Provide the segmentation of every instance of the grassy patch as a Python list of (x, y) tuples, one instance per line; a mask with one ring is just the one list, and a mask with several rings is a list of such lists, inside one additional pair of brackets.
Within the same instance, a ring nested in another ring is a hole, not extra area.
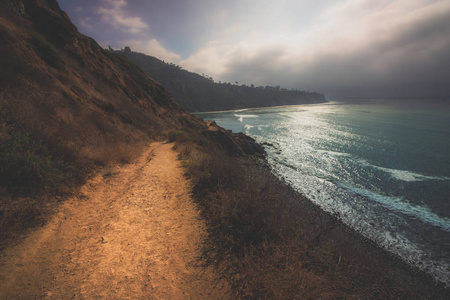
[(72, 168), (62, 159), (55, 156), (48, 148), (45, 142), (15, 127), (9, 119), (4, 111), (0, 114), (1, 141), (0, 146), (0, 184), (17, 194), (25, 194), (55, 191), (59, 187), (69, 184), (72, 178), (71, 174)]
[(57, 49), (44, 38), (38, 35), (32, 35), (30, 40), (39, 56), (43, 60), (49, 65), (56, 69), (61, 71), (65, 70), (65, 63), (59, 53)]
[(183, 144), (188, 146), (189, 148), (189, 144), (193, 144), (199, 146), (207, 146), (209, 143), (207, 139), (202, 136), (197, 133), (199, 132), (188, 130), (171, 130), (166, 132), (165, 131), (164, 135), (169, 142), (176, 142), (178, 146), (179, 145)]
[(50, 208), (48, 195), (61, 195), (61, 192), (67, 192), (74, 184), (76, 173), (72, 167), (54, 152), (50, 150), (45, 141), (22, 130), (8, 116), (8, 112), (0, 107), (0, 189), (1, 203), (0, 210), (0, 250), (14, 234), (43, 223)]
[(0, 147), (0, 179), (3, 185), (18, 193), (28, 193), (31, 191), (41, 191), (54, 190), (61, 185), (68, 184), (71, 179), (70, 173), (71, 169), (63, 160), (56, 157), (53, 157), (46, 145), (41, 141), (34, 138), (23, 132), (17, 131), (11, 133), (7, 139)]

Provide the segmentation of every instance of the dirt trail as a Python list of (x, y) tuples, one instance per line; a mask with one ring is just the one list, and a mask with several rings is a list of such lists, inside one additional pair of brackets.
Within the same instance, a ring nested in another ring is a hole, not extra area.
[(0, 299), (199, 299), (227, 299), (225, 286), (217, 283), (215, 275), (211, 270), (203, 270), (191, 264), (199, 254), (198, 246), (205, 237), (204, 225), (189, 195), (189, 182), (185, 179), (171, 144), (154, 143), (136, 163), (114, 169), (106, 176), (99, 175), (84, 186), (80, 195), (64, 203), (59, 211), (48, 224), (32, 233), (19, 244), (4, 251), (0, 260)]

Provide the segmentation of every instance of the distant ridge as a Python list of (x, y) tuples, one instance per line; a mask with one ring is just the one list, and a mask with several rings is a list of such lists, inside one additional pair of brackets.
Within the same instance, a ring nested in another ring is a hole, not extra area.
[(188, 111), (192, 112), (209, 111), (230, 110), (235, 109), (289, 105), (305, 104), (326, 102), (325, 96), (321, 93), (282, 89), (280, 86), (272, 87), (259, 87), (242, 85), (227, 83), (215, 83), (212, 78), (187, 71), (176, 65), (164, 62), (154, 57), (131, 51), (127, 46), (126, 51), (114, 51), (122, 54), (137, 64), (153, 78), (164, 86), (181, 106)]

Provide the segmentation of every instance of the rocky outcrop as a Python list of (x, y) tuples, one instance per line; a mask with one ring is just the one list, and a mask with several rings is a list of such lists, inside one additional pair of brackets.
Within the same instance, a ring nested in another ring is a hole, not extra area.
[(241, 156), (250, 155), (260, 157), (265, 157), (266, 153), (262, 145), (258, 143), (252, 138), (242, 133), (233, 133), (218, 126), (217, 126), (215, 122), (207, 122), (208, 126), (208, 130), (203, 130), (202, 133), (207, 139), (213, 142), (228, 153), (233, 156)]

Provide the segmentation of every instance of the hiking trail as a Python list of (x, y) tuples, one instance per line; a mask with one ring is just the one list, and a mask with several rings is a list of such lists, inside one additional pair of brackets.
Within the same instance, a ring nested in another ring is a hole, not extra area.
[(179, 299), (228, 299), (227, 286), (218, 282), (218, 276), (210, 269), (203, 269), (193, 264), (200, 254), (201, 243), (206, 237), (205, 226), (190, 195), (190, 183), (183, 175), (183, 171), (172, 144), (153, 143), (135, 163), (113, 168), (108, 172), (96, 176), (83, 186), (79, 194), (65, 201), (46, 225), (33, 231), (22, 240), (6, 249), (0, 255), (0, 299)]

